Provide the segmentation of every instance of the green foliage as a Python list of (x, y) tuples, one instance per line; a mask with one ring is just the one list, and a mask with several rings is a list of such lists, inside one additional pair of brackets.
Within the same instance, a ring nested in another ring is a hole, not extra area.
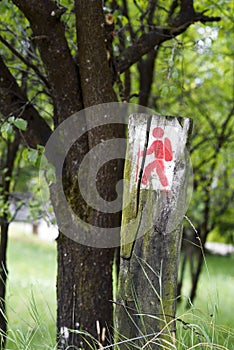
[(8, 214), (9, 202), (5, 200), (5, 196), (0, 193), (0, 218), (5, 216), (5, 214)]
[(38, 144), (37, 149), (25, 148), (22, 152), (22, 157), (25, 163), (29, 163), (32, 166), (34, 166), (38, 168), (40, 164), (42, 154), (44, 150), (44, 148)]
[(15, 126), (19, 129), (25, 131), (27, 128), (27, 121), (25, 121), (25, 120), (21, 118), (18, 118), (13, 121), (14, 126)]
[[(41, 158), (41, 160), (40, 165), (42, 170), (43, 168), (43, 171), (47, 184), (50, 185), (53, 183), (56, 183), (56, 172), (55, 168), (47, 159), (44, 155)], [(39, 174), (42, 175), (42, 174), (43, 173)]]
[[(173, 42), (163, 44), (160, 50), (156, 70), (156, 78), (151, 96), (152, 108), (156, 107), (159, 113), (192, 117), (194, 121), (194, 128), (191, 149), (191, 155), (194, 172), (194, 191), (188, 215), (192, 220), (195, 226), (199, 228), (204, 220), (204, 214), (207, 200), (209, 199), (209, 216), (208, 228), (213, 231), (215, 225), (219, 234), (230, 236), (229, 232), (234, 229), (232, 217), (233, 213), (229, 210), (233, 201), (234, 189), (232, 180), (234, 164), (233, 156), (234, 140), (232, 133), (234, 125), (233, 96), (233, 64), (234, 54), (230, 31), (233, 26), (233, 15), (225, 9), (231, 5), (230, 1), (222, 1), (218, 4), (207, 0), (207, 8), (216, 8), (216, 16), (219, 11), (219, 7), (223, 5), (221, 26), (215, 24), (209, 25), (195, 24)], [(206, 8), (206, 4), (202, 2), (202, 7)], [(153, 105), (157, 100), (157, 106)]]
[[(18, 57), (8, 48), (1, 43), (2, 50), (1, 54), (10, 71), (16, 79), (19, 85), (27, 95), (30, 103), (32, 103), (36, 106), (42, 117), (44, 117), (51, 126), (53, 125), (52, 118), (53, 120), (53, 108), (50, 94), (46, 89), (43, 83), (32, 68), (27, 66), (27, 64), (21, 60), (19, 56), (21, 56), (32, 65), (36, 66), (45, 76), (45, 72), (36, 43), (32, 39), (33, 36), (31, 28), (27, 19), (11, 1), (4, 0), (0, 2), (0, 7), (1, 19), (0, 28), (1, 34), (11, 47), (19, 53)], [(25, 130), (26, 126), (21, 118), (17, 118), (22, 120), (18, 120), (15, 126), (22, 130)]]
[(12, 140), (14, 135), (13, 130), (12, 124), (7, 122), (5, 122), (1, 125), (1, 129), (0, 130), (3, 138), (7, 140)]
[[(11, 222), (15, 217), (16, 212), (9, 211), (9, 206), (14, 198), (14, 202), (16, 211), (25, 205), (29, 210), (28, 220), (30, 221), (37, 220), (42, 217), (48, 217), (47, 213), (50, 207), (46, 208), (42, 207), (41, 189), (41, 185), (38, 180), (38, 169), (40, 165), (42, 155), (44, 151), (44, 147), (38, 145), (37, 149), (33, 149), (25, 148), (21, 146), (14, 161), (14, 169), (11, 177), (6, 176), (8, 169), (6, 166), (8, 148), (3, 146), (6, 141), (3, 139), (0, 143), (0, 147), (2, 143), (2, 148), (4, 155), (2, 158), (2, 180), (0, 177), (0, 217), (6, 215), (9, 222)], [(23, 119), (11, 117), (7, 119), (12, 125), (17, 121), (20, 127), (23, 128), (27, 125), (21, 122)], [(50, 181), (55, 180), (55, 174), (52, 167), (48, 167), (48, 177)], [(6, 181), (10, 181), (10, 191), (6, 192), (3, 185)], [(9, 193), (12, 195), (7, 199)], [(51, 212), (49, 216), (53, 216)], [(48, 202), (49, 204), (49, 197)]]
[(3, 139), (8, 140), (12, 142), (14, 139), (14, 127), (15, 127), (20, 130), (25, 131), (27, 127), (27, 121), (21, 118), (15, 118), (13, 115), (6, 120), (3, 119), (3, 120), (0, 127), (0, 132), (3, 138)]
[(27, 157), (27, 158), (30, 163), (30, 164), (35, 165), (36, 165), (38, 158), (39, 157), (38, 150), (30, 149), (32, 150), (28, 150)]

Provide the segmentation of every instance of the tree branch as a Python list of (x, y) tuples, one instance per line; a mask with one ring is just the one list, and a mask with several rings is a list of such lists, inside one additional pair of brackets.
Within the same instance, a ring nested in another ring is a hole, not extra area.
[(199, 21), (204, 24), (208, 22), (213, 22), (220, 21), (221, 19), (221, 17), (217, 16), (216, 17), (210, 16), (212, 17), (206, 16), (204, 15), (205, 11), (204, 12), (198, 13), (196, 13), (195, 20), (195, 22), (199, 22)]
[(148, 33), (143, 33), (141, 37), (132, 45), (124, 50), (116, 59), (116, 68), (119, 73), (121, 73), (128, 69), (132, 65), (140, 60), (141, 57), (147, 53), (166, 40), (170, 40), (173, 36), (167, 28), (158, 27), (155, 30)]
[(170, 7), (168, 15), (167, 22), (171, 22), (172, 18), (172, 15), (173, 17), (175, 11), (178, 6), (178, 0), (173, 0)]
[(17, 57), (28, 67), (33, 69), (33, 70), (45, 85), (50, 91), (50, 89), (51, 87), (46, 78), (37, 66), (36, 66), (19, 53), (11, 44), (0, 35), (0, 40), (13, 54)]
[(147, 33), (143, 33), (141, 37), (137, 40), (129, 47), (122, 52), (116, 59), (116, 68), (119, 73), (122, 73), (132, 65), (140, 60), (141, 57), (152, 50), (156, 46), (158, 46), (164, 42), (173, 38), (182, 33), (192, 24), (196, 22), (200, 22), (204, 23), (209, 22), (219, 21), (222, 19), (219, 17), (209, 17), (204, 15), (204, 13), (196, 13), (193, 9), (192, 5), (192, 1), (181, 1), (181, 8), (179, 16), (173, 22), (173, 27), (155, 27), (155, 29)]
[(1, 113), (5, 116), (11, 116), (9, 115), (19, 116), (24, 119), (28, 122), (28, 126), (26, 131), (21, 133), (30, 147), (36, 147), (38, 144), (45, 145), (48, 139), (51, 134), (51, 130), (43, 118), (39, 114), (35, 108), (31, 105), (26, 95), (18, 85), (15, 79), (6, 66), (0, 55), (0, 109)]
[(60, 19), (60, 18), (64, 12), (63, 8), (58, 7), (54, 1), (50, 0), (12, 0), (15, 5), (22, 11), (24, 15), (29, 21), (33, 32), (34, 40), (37, 40), (37, 44), (47, 75), (48, 80), (51, 87), (53, 101), (55, 110), (57, 114), (57, 118), (59, 123), (82, 108), (81, 90), (79, 84), (79, 78), (78, 67), (73, 59), (66, 39), (64, 26)]

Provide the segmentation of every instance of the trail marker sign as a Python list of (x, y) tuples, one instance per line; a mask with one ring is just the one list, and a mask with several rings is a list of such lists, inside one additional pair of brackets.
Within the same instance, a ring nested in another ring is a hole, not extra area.
[[(177, 293), (177, 275), (182, 233), (183, 218), (188, 206), (188, 194), (190, 171), (189, 155), (187, 148), (192, 127), (192, 119), (177, 117), (166, 117), (158, 115), (138, 114), (129, 117), (128, 139), (124, 176), (123, 212), (122, 217), (121, 236), (120, 268), (115, 319), (115, 328), (117, 329), (116, 342), (122, 337), (128, 339), (140, 337), (137, 344), (141, 349), (144, 345), (144, 339), (141, 344), (141, 330), (145, 330), (143, 334), (158, 333), (165, 341), (170, 342), (175, 328), (175, 308)], [(150, 344), (150, 349), (156, 350), (161, 349), (161, 344), (157, 337), (157, 344)], [(124, 343), (120, 345), (120, 349), (124, 350), (128, 348)], [(158, 317), (148, 317), (154, 314)]]

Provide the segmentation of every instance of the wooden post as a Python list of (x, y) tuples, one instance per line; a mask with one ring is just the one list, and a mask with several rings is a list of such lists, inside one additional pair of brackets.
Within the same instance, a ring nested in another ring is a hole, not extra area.
[[(121, 231), (121, 248), (120, 267), (117, 296), (115, 308), (115, 342), (120, 342), (119, 349), (130, 349), (137, 344), (138, 348), (151, 349), (174, 348), (173, 342), (175, 338), (176, 323), (175, 322), (177, 279), (182, 230), (182, 222), (187, 206), (187, 195), (189, 171), (189, 155), (186, 149), (192, 127), (191, 119), (176, 117), (165, 117), (157, 115), (136, 114), (130, 116), (128, 143), (124, 176), (125, 181), (123, 204), (123, 211)], [(125, 340), (139, 338), (130, 342)]]

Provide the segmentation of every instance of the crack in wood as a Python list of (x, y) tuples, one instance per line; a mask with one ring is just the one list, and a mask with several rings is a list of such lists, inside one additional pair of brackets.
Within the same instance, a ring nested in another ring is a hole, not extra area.
[[(134, 249), (135, 244), (137, 239), (138, 233), (141, 226), (142, 217), (142, 213), (141, 211), (139, 220), (138, 225), (138, 227), (135, 234), (134, 240), (133, 240), (130, 253), (128, 257), (124, 257), (120, 256), (124, 259), (129, 261), (131, 260)], [(129, 266), (130, 268), (130, 265)]]
[(143, 151), (143, 155), (139, 172), (139, 174), (137, 186), (137, 192), (136, 211), (136, 217), (137, 217), (139, 209), (140, 198), (140, 194), (141, 184), (144, 168), (145, 163), (146, 159), (146, 155), (149, 141), (149, 136), (152, 119), (152, 115), (148, 118), (147, 123), (147, 125), (145, 139), (144, 147)]

